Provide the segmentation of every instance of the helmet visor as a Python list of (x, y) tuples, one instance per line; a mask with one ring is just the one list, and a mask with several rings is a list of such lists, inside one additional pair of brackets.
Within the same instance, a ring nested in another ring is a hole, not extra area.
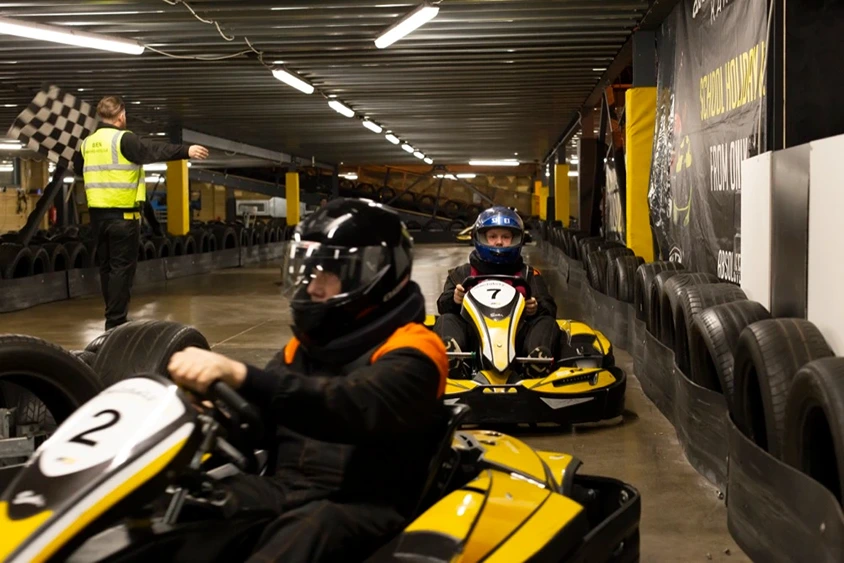
[(491, 247), (501, 247), (506, 248), (519, 246), (522, 241), (522, 234), (519, 230), (503, 227), (488, 227), (479, 229), (478, 228), (477, 239), (480, 244)]
[(315, 302), (340, 301), (368, 287), (382, 276), (390, 267), (389, 255), (386, 248), (378, 246), (351, 248), (325, 245), (309, 241), (290, 241), (282, 269), (283, 279), (283, 295), (292, 301)]

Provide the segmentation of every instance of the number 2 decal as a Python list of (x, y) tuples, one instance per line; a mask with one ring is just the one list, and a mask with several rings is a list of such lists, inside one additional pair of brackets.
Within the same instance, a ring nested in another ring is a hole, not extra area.
[(94, 418), (98, 418), (102, 415), (110, 415), (112, 419), (100, 425), (85, 431), (69, 439), (69, 442), (73, 442), (93, 447), (96, 446), (97, 442), (85, 437), (85, 436), (105, 429), (115, 425), (120, 419), (120, 413), (112, 409), (106, 409), (94, 415)]
[(488, 291), (493, 294), (492, 295), (491, 299), (496, 299), (498, 294), (502, 290), (499, 288), (489, 288)]

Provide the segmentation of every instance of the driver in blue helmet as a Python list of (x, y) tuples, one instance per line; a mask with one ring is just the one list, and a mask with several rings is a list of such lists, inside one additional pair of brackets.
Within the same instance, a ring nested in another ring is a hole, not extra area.
[[(460, 314), (466, 290), (461, 283), (471, 276), (496, 275), (518, 276), (525, 279), (530, 288), (531, 297), (526, 300), (522, 321), (517, 333), (517, 355), (535, 358), (553, 358), (558, 351), (560, 332), (556, 322), (556, 305), (539, 271), (524, 262), (521, 252), (525, 239), (525, 231), (523, 221), (516, 211), (502, 206), (496, 206), (482, 212), (475, 222), (472, 235), (474, 248), (469, 257), (469, 262), (449, 271), (442, 293), (437, 301), (439, 316), (434, 329), (444, 341), (448, 352), (468, 352), (475, 346), (467, 322)], [(534, 375), (541, 376), (549, 371), (549, 364), (527, 364)], [(451, 360), (451, 368), (461, 366), (460, 360)], [(525, 289), (517, 286), (517, 290), (525, 295)]]

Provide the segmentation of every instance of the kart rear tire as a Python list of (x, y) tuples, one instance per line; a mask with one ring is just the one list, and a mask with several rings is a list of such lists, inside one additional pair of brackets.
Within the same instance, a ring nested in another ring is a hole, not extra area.
[(636, 310), (637, 318), (648, 323), (648, 329), (651, 330), (652, 334), (657, 335), (657, 333), (652, 331), (649, 322), (649, 318), (651, 307), (651, 284), (655, 276), (665, 270), (683, 270), (683, 265), (676, 262), (655, 262), (647, 264), (643, 264), (638, 267), (636, 271), (634, 291), (634, 303)]
[(745, 327), (757, 321), (771, 318), (770, 314), (764, 306), (757, 302), (748, 300), (739, 300), (707, 308), (695, 316), (689, 337), (689, 349), (692, 381), (717, 381), (719, 389), (724, 395), (731, 413), (734, 412), (734, 362), (736, 349), (740, 334)]
[(4, 382), (12, 383), (28, 391), (44, 404), (56, 423), (60, 424), (78, 408), (98, 394), (103, 388), (94, 371), (86, 364), (71, 353), (56, 345), (35, 337), (10, 334), (12, 335), (0, 335), (0, 387)]
[(612, 262), (611, 272), (608, 271), (608, 282), (608, 291), (609, 295), (623, 302), (632, 304), (634, 301), (634, 292), (636, 272), (641, 258), (627, 255), (616, 257)]
[(781, 458), (785, 431), (785, 414), (788, 395), (795, 375), (806, 364), (814, 360), (834, 356), (832, 351), (821, 333), (813, 323), (802, 319), (778, 318), (759, 321), (746, 327), (740, 335), (735, 359), (735, 423), (746, 436), (775, 457)]
[(658, 321), (659, 332), (658, 336), (661, 342), (673, 350), (675, 341), (675, 330), (673, 312), (675, 303), (679, 301), (680, 290), (685, 287), (718, 282), (717, 276), (706, 273), (685, 273), (681, 272), (674, 274), (667, 271), (655, 276), (653, 286), (656, 293), (652, 293), (652, 307), (657, 307), (654, 313)]
[(144, 320), (129, 322), (114, 328), (97, 353), (93, 367), (105, 387), (140, 373), (153, 373), (168, 377), (167, 365), (173, 354), (190, 346), (206, 349), (210, 349), (208, 342), (202, 334), (193, 327), (179, 323), (167, 321)]
[(692, 342), (690, 337), (695, 317), (702, 311), (712, 306), (748, 299), (741, 287), (727, 283), (703, 284), (684, 288), (680, 290), (679, 299), (676, 303), (672, 312), (675, 331), (675, 361), (685, 375), (690, 377), (692, 381), (708, 389), (715, 390), (720, 390), (720, 385), (717, 377), (709, 379), (695, 378), (701, 375), (700, 370), (692, 370), (689, 359)]
[(596, 250), (589, 253), (586, 258), (587, 278), (590, 286), (602, 293), (606, 293), (606, 283), (607, 257), (605, 253), (599, 250)]
[(795, 376), (787, 399), (785, 434), (783, 446), (783, 461), (816, 480), (828, 489), (844, 504), (844, 357), (823, 359), (811, 362), (802, 367)]

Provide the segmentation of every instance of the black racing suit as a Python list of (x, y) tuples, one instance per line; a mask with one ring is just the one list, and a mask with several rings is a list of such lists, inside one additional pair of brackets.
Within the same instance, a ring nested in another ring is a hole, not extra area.
[(445, 350), (439, 338), (424, 326), (424, 299), (415, 283), (404, 298), (366, 331), (336, 347), (309, 350), (295, 338), (262, 370), (250, 366), (241, 394), (260, 408), (276, 429), (277, 467), (271, 478), (241, 474), (229, 482), (246, 513), (264, 513), (263, 530), (250, 560), (290, 562), (361, 561), (405, 527), (416, 509), (431, 460), (445, 433), (441, 400), (447, 373)]
[(434, 329), (448, 346), (449, 351), (471, 351), (476, 345), (476, 338), (468, 323), (461, 315), (462, 306), (454, 302), (454, 292), (457, 286), (472, 274), (473, 269), (480, 275), (519, 275), (526, 279), (531, 291), (531, 296), (537, 300), (537, 312), (531, 316), (523, 313), (517, 335), (517, 355), (522, 356), (536, 355), (541, 351), (543, 357), (555, 357), (559, 349), (560, 331), (556, 322), (557, 307), (539, 271), (528, 266), (520, 259), (516, 264), (499, 265), (482, 261), (475, 250), (470, 254), (469, 262), (449, 271), (442, 293), (438, 299), (437, 304), (440, 316), (435, 324)]
[[(91, 222), (95, 232), (96, 257), (99, 265), (103, 298), (105, 303), (106, 330), (127, 322), (128, 311), (132, 285), (137, 265), (140, 239), (140, 227), (137, 208), (89, 208)], [(124, 157), (133, 163), (141, 165), (172, 160), (188, 159), (189, 145), (172, 144), (150, 141), (128, 131), (121, 138), (120, 149)], [(73, 159), (75, 171), (82, 172), (84, 165), (82, 151), (77, 151)], [(117, 128), (113, 125), (102, 123), (96, 128)]]

